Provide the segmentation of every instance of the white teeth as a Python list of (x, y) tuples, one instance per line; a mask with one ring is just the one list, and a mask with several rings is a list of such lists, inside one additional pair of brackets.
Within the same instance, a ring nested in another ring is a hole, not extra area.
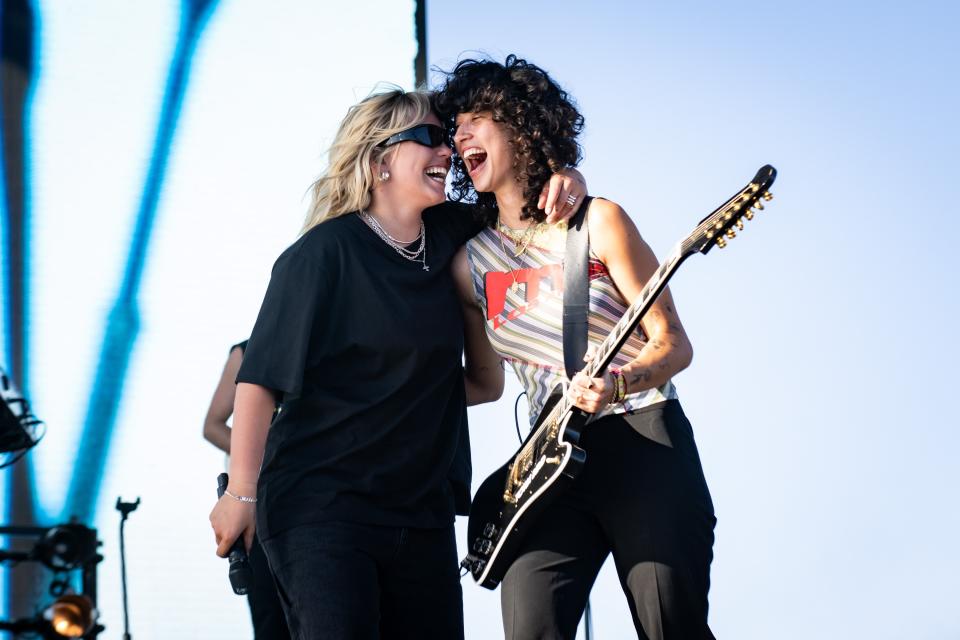
[(442, 167), (429, 167), (424, 171), (427, 175), (440, 177), (445, 178), (447, 174), (447, 169)]
[(462, 155), (463, 158), (466, 159), (478, 154), (485, 154), (486, 152), (479, 148), (473, 147), (464, 151)]

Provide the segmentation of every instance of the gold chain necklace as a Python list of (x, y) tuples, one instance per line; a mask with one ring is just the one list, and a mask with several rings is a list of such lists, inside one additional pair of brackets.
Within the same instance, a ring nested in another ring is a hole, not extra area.
[(517, 238), (516, 231), (506, 226), (498, 215), (498, 229), (501, 233), (501, 244), (503, 247), (502, 238), (503, 234), (507, 236), (514, 242), (514, 257), (519, 258), (528, 248), (532, 240), (544, 225), (544, 223), (539, 223), (535, 222), (526, 227)]
[[(545, 223), (534, 223), (528, 226), (522, 233), (519, 238), (514, 236), (514, 230), (504, 224), (498, 214), (497, 225), (498, 223), (497, 234), (500, 244), (505, 256), (509, 255), (505, 244), (503, 240), (504, 235), (508, 236), (514, 244), (514, 248), (512, 252), (513, 259), (517, 261), (517, 266), (521, 265), (520, 259), (527, 249), (541, 227)], [(516, 278), (516, 270), (511, 268), (511, 272), (512, 283), (510, 287), (511, 291), (516, 292), (519, 288), (519, 283)]]

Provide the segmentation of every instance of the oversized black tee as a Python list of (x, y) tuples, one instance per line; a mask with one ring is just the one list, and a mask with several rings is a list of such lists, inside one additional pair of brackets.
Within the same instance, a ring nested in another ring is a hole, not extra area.
[(330, 520), (430, 528), (450, 525), (456, 511), (463, 513), (469, 503), (470, 469), (462, 364), (463, 326), (459, 302), (449, 265), (453, 254), (480, 227), (466, 207), (449, 202), (424, 211), (427, 267), (403, 258), (372, 231), (356, 213), (343, 215), (312, 228), (278, 258), (236, 381), (274, 389), (283, 406), (269, 430), (258, 488), (257, 529), (263, 540), (298, 524)]

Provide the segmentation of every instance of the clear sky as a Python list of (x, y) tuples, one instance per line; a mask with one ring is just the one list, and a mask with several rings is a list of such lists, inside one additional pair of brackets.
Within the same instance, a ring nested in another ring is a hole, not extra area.
[[(546, 68), (576, 98), (586, 118), (583, 171), (593, 192), (621, 203), (660, 256), (768, 162), (779, 169), (774, 201), (724, 250), (689, 259), (671, 288), (695, 350), (693, 366), (677, 378), (681, 400), (693, 424), (718, 516), (710, 621), (719, 638), (960, 638), (960, 619), (955, 615), (960, 441), (955, 407), (959, 262), (953, 246), (960, 233), (956, 210), (960, 48), (957, 39), (960, 5), (950, 2), (531, 2), (491, 1), (480, 5), (428, 2), (428, 56), (431, 64), (448, 70), (462, 53), (518, 54)], [(519, 387), (513, 380), (500, 404), (471, 412), (476, 474), (500, 465), (516, 446), (511, 407)], [(632, 626), (616, 576), (608, 562), (593, 596), (595, 638), (629, 638)], [(468, 638), (497, 637), (497, 598), (467, 587)]]
[[(958, 638), (956, 549), (959, 432), (954, 407), (958, 265), (953, 245), (960, 234), (954, 203), (960, 145), (957, 28), (960, 6), (950, 2), (578, 2), (427, 2), (429, 63), (449, 69), (463, 52), (517, 53), (548, 69), (576, 98), (587, 120), (582, 168), (592, 192), (622, 203), (659, 256), (768, 162), (780, 170), (774, 201), (724, 250), (689, 259), (671, 286), (695, 351), (694, 364), (675, 381), (694, 428), (718, 515), (710, 620), (718, 637), (743, 639)], [(274, 258), (296, 236), (305, 206), (304, 193), (345, 110), (381, 81), (413, 86), (413, 1), (333, 3), (293, 0), (266, 5), (256, 0), (221, 0), (198, 46), (148, 254), (139, 303), (141, 326), (124, 392), (95, 525), (105, 542), (100, 574), (102, 616), (113, 638), (121, 629), (115, 496), (144, 498), (126, 527), (133, 635), (138, 638), (247, 638), (246, 603), (230, 594), (206, 519), (223, 457), (200, 438), (203, 415), (230, 345), (249, 333)], [(31, 456), (37, 472), (38, 506), (46, 522), (59, 521), (76, 448), (107, 312), (116, 296), (176, 33), (179, 2), (94, 0), (84, 3), (41, 2), (40, 70), (32, 111), (33, 311), (30, 385), (35, 412), (50, 425), (47, 437)], [(501, 402), (470, 411), (476, 483), (516, 448), (511, 403), (519, 388), (512, 379)], [(606, 567), (593, 595), (595, 639), (631, 637), (629, 615), (614, 574)], [(500, 637), (499, 595), (464, 583), (468, 640)]]

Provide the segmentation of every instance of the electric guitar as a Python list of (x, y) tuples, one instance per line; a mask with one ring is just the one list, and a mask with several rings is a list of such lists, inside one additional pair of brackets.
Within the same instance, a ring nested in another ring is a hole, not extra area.
[[(564, 385), (558, 385), (545, 405), (532, 430), (513, 458), (484, 481), (474, 497), (468, 524), (469, 553), (461, 562), (462, 569), (469, 571), (481, 586), (495, 590), (512, 563), (523, 537), (541, 511), (577, 476), (586, 459), (586, 453), (578, 444), (581, 432), (593, 417), (574, 407), (573, 399), (564, 393)], [(583, 372), (589, 377), (600, 377), (681, 264), (694, 253), (708, 253), (713, 246), (724, 247), (736, 234), (734, 228), (743, 229), (743, 219), (752, 220), (756, 210), (764, 210), (763, 202), (773, 199), (769, 189), (776, 177), (776, 169), (765, 164), (751, 182), (700, 222), (692, 233), (675, 246), (668, 259), (661, 264), (611, 332), (601, 344)]]

